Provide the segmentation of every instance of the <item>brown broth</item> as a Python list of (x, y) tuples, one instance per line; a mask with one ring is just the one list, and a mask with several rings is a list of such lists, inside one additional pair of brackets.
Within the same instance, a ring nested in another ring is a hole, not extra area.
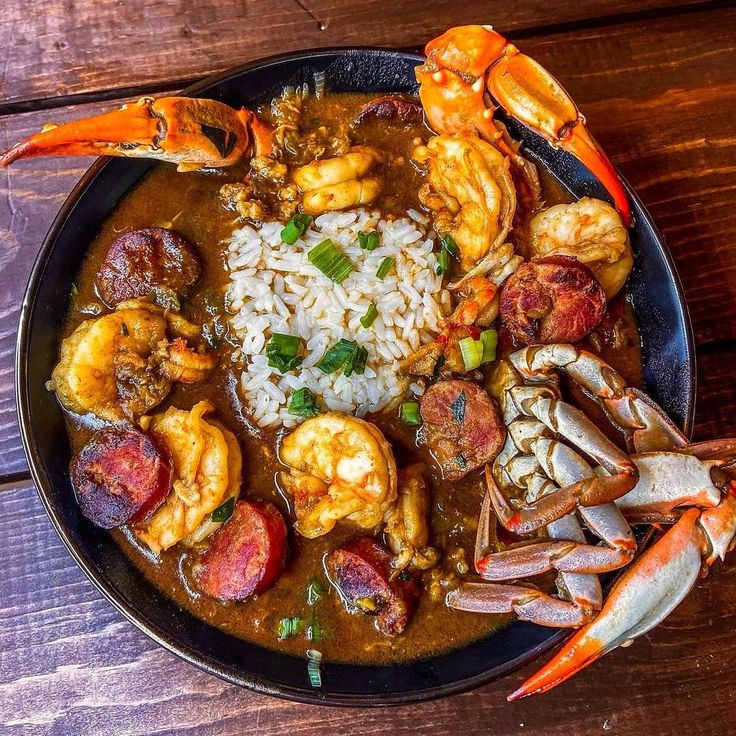
[[(327, 582), (322, 563), (326, 553), (362, 533), (344, 523), (329, 534), (311, 541), (290, 534), (290, 561), (287, 570), (272, 589), (248, 602), (225, 604), (197, 595), (186, 583), (189, 553), (176, 546), (156, 557), (140, 546), (126, 529), (111, 532), (121, 548), (152, 583), (192, 614), (243, 639), (302, 656), (307, 648), (317, 647), (331, 660), (371, 663), (411, 659), (455, 648), (487, 635), (510, 619), (452, 611), (424, 591), (415, 616), (403, 635), (391, 639), (377, 632), (371, 617), (348, 614)], [(224, 313), (224, 295), (228, 282), (222, 241), (228, 239), (236, 223), (233, 213), (224, 209), (216, 198), (222, 183), (240, 181), (246, 169), (238, 166), (222, 174), (176, 173), (172, 166), (159, 165), (123, 198), (94, 241), (76, 282), (78, 292), (71, 306), (65, 335), (90, 316), (90, 307), (100, 303), (94, 289), (94, 277), (111, 243), (119, 234), (137, 228), (157, 226), (173, 227), (197, 246), (204, 262), (203, 276), (182, 308), (194, 322), (207, 322)], [(275, 477), (282, 468), (276, 456), (278, 433), (258, 431), (249, 422), (235, 389), (237, 382), (227, 341), (221, 345), (219, 365), (204, 385), (176, 385), (159, 411), (171, 405), (187, 409), (204, 397), (213, 402), (221, 419), (238, 435), (244, 455), (242, 497), (271, 501), (293, 521), (287, 498), (280, 493)], [(432, 543), (444, 551), (462, 549), (470, 565), (483, 487), (479, 472), (456, 483), (442, 482), (430, 458), (415, 445), (415, 432), (390, 415), (372, 417), (393, 444), (399, 466), (416, 461), (425, 462), (429, 471), (432, 496)], [(421, 180), (409, 160), (413, 138), (428, 135), (423, 126), (401, 127), (372, 122), (353, 130), (352, 142), (370, 144), (389, 154), (382, 171), (386, 184), (378, 205), (386, 212), (398, 213), (417, 206), (416, 193)], [(616, 352), (603, 355), (635, 385), (642, 383), (638, 335), (628, 301), (622, 296), (611, 309), (616, 310), (624, 339)], [(330, 126), (351, 121), (368, 96), (345, 93), (308, 101), (305, 119)], [(279, 619), (298, 615), (308, 624), (315, 615), (326, 636), (321, 641), (310, 643), (303, 632), (279, 642), (277, 635)], [(75, 452), (88, 438), (92, 429), (70, 414), (67, 426)], [(547, 204), (571, 199), (550, 176), (542, 176)], [(316, 576), (327, 591), (312, 607), (306, 602), (306, 588)], [(578, 392), (575, 399), (595, 416), (596, 407)]]

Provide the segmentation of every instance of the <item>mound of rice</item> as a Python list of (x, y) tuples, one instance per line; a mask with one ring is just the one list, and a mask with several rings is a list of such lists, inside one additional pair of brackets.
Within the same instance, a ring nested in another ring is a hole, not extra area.
[[(398, 374), (398, 362), (435, 336), (438, 321), (449, 311), (450, 295), (442, 286), (442, 277), (435, 274), (434, 233), (429, 234), (426, 220), (421, 214), (410, 210), (404, 218), (382, 218), (378, 212), (359, 210), (322, 214), (294, 245), (283, 244), (280, 235), (284, 223), (267, 222), (258, 227), (246, 226), (233, 232), (228, 251), (230, 278), (227, 300), (232, 329), (241, 345), (236, 355), (243, 358), (246, 366), (241, 377), (241, 393), (259, 427), (293, 426), (303, 420), (286, 411), (291, 393), (306, 385), (318, 398), (318, 402), (328, 409), (363, 414), (380, 410), (406, 392), (410, 382)], [(328, 349), (342, 338), (355, 341), (369, 351), (365, 374), (347, 377), (340, 371), (327, 375), (316, 367)], [(340, 284), (335, 284), (308, 261), (307, 252), (328, 237), (354, 262), (356, 269)], [(269, 365), (263, 349), (274, 331), (301, 336), (303, 364), (283, 375)], [(358, 231), (379, 230), (380, 245), (371, 253), (358, 247)], [(376, 270), (387, 255), (395, 259), (396, 267), (382, 282), (376, 277)], [(379, 315), (368, 329), (359, 322), (371, 303), (375, 304)], [(411, 384), (415, 393), (422, 391), (419, 385)]]

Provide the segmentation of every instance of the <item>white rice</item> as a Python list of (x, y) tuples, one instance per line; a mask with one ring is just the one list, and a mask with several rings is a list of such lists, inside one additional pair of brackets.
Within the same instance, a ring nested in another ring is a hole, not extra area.
[[(307, 386), (325, 408), (362, 415), (382, 409), (408, 389), (420, 394), (422, 383), (413, 383), (398, 374), (398, 363), (420, 345), (433, 339), (439, 320), (449, 311), (450, 295), (442, 286), (442, 277), (435, 274), (434, 233), (427, 232), (427, 218), (412, 210), (403, 218), (382, 218), (379, 213), (361, 209), (320, 215), (301, 239), (291, 246), (281, 242), (282, 222), (265, 222), (258, 228), (248, 225), (234, 232), (228, 247), (229, 286), (227, 300), (233, 330), (241, 345), (235, 356), (245, 361), (240, 388), (255, 423), (262, 427), (293, 426), (303, 420), (286, 411), (292, 392)], [(327, 375), (316, 367), (328, 349), (341, 339), (354, 340), (369, 351), (365, 374), (347, 377), (340, 371)], [(307, 251), (329, 237), (357, 267), (341, 284), (335, 284), (308, 261)], [(301, 336), (303, 364), (284, 375), (269, 366), (264, 347), (274, 332)], [(359, 248), (357, 232), (377, 229), (381, 235), (379, 245), (372, 253)], [(395, 259), (396, 267), (382, 282), (375, 275), (380, 264), (387, 255)], [(378, 316), (368, 329), (359, 322), (372, 302), (378, 308)]]

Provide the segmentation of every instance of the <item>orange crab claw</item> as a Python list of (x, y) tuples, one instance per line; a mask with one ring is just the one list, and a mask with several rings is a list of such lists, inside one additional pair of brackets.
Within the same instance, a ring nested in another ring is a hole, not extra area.
[(452, 28), (429, 42), (425, 48), (425, 56), (438, 68), (446, 68), (458, 73), (478, 77), (484, 75), (487, 70), (501, 55), (506, 44), (506, 39), (493, 30), (492, 26), (467, 25)]
[(699, 521), (701, 513), (698, 509), (688, 509), (675, 525), (628, 569), (615, 584), (599, 615), (590, 623), (570, 637), (556, 656), (508, 697), (509, 701), (548, 691), (569, 678), (615, 648), (630, 642), (659, 624), (681, 601), (690, 590), (698, 577), (705, 540)]
[(0, 158), (0, 167), (6, 167), (18, 159), (54, 155), (105, 155), (149, 158), (176, 163), (180, 171), (211, 167), (224, 167), (232, 165), (242, 158), (249, 149), (252, 113), (245, 109), (237, 110), (214, 100), (178, 97), (158, 98), (142, 98), (115, 111), (59, 125), (49, 124), (38, 133), (10, 148)]
[(620, 179), (611, 162), (586, 129), (585, 120), (571, 98), (555, 78), (543, 67), (531, 58), (519, 52), (513, 44), (507, 44), (501, 57), (491, 68), (488, 75), (487, 86), (491, 95), (506, 112), (541, 135), (553, 145), (569, 152), (581, 161), (601, 182), (611, 195), (624, 223), (628, 228), (631, 218), (629, 201)]

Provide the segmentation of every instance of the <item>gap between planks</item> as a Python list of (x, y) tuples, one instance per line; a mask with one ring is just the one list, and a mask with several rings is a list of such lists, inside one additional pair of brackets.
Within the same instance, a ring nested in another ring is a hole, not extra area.
[[(706, 11), (715, 11), (732, 7), (734, 0), (705, 0), (688, 5), (674, 5), (599, 16), (558, 23), (542, 24), (516, 30), (505, 35), (512, 41), (539, 36), (548, 36), (598, 28), (605, 28), (635, 22), (643, 22), (656, 19), (690, 15)], [(50, 97), (17, 99), (0, 103), (0, 117), (62, 107), (144, 95), (174, 89), (182, 89), (195, 83), (210, 75), (196, 75), (182, 78), (170, 79), (162, 82), (101, 90)], [(421, 53), (421, 46), (399, 49), (403, 51)]]

